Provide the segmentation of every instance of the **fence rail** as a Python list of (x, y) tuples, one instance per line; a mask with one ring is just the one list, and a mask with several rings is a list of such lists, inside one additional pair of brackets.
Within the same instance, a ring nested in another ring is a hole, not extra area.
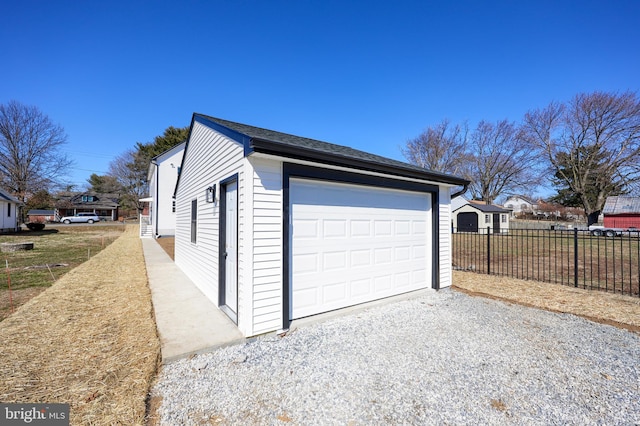
[(593, 236), (589, 231), (576, 229), (564, 230), (509, 229), (507, 233), (491, 233), (489, 229), (484, 233), (459, 232), (453, 228), (453, 269), (554, 283), (587, 289), (600, 290), (640, 297), (640, 232), (627, 232), (615, 237)]

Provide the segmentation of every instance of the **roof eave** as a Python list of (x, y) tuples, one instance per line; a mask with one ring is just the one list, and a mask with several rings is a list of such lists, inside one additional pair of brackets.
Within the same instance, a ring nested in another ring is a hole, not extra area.
[(468, 180), (449, 175), (431, 172), (427, 170), (422, 171), (406, 168), (344, 156), (327, 152), (308, 149), (256, 138), (252, 138), (249, 145), (249, 149), (245, 151), (247, 155), (253, 152), (300, 160), (311, 161), (335, 165), (344, 166), (366, 171), (384, 173), (397, 176), (425, 180), (454, 185), (461, 185), (465, 186), (469, 184)]

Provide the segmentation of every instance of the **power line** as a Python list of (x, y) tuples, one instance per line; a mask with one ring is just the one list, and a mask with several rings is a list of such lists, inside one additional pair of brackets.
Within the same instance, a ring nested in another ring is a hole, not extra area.
[(100, 154), (96, 153), (81, 151), (66, 149), (62, 149), (62, 151), (79, 156), (83, 156), (97, 158), (112, 159), (116, 157), (113, 155)]
[(109, 172), (103, 171), (95, 170), (79, 168), (74, 167), (70, 167), (71, 169), (81, 171), (93, 172), (94, 173), (106, 174)]

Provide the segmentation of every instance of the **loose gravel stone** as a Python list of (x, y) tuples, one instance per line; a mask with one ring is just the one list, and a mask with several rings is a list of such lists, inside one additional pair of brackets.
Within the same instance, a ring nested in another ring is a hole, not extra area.
[(294, 330), (283, 337), (270, 336), (172, 363), (163, 367), (152, 393), (162, 398), (160, 425), (239, 424), (361, 425), (380, 424), (507, 424), (530, 425), (565, 424), (640, 425), (640, 335), (566, 314), (558, 314), (442, 290), (421, 297), (372, 308)]

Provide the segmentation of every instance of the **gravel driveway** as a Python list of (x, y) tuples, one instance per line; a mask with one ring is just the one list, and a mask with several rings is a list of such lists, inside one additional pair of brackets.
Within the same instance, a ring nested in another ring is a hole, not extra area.
[(204, 424), (334, 424), (347, 425), (392, 424), (622, 424), (627, 425), (640, 424), (640, 336), (624, 330), (591, 322), (575, 316), (548, 312), (443, 290), (413, 299), (377, 307), (295, 330), (284, 337), (272, 336), (176, 362), (163, 367), (152, 394), (163, 399), (158, 413), (161, 425)]

